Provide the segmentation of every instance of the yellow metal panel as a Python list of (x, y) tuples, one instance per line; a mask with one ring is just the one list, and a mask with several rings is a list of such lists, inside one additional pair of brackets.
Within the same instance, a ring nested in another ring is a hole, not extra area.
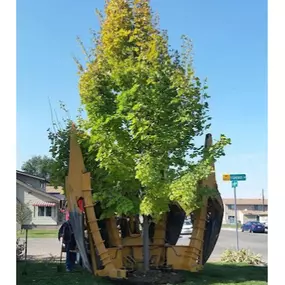
[[(70, 148), (69, 169), (67, 181), (67, 186), (69, 207), (74, 206), (78, 210), (79, 210), (76, 204), (76, 202), (80, 197), (84, 197), (85, 206), (85, 210), (86, 216), (88, 223), (88, 229), (98, 253), (104, 267), (104, 270), (97, 270), (94, 274), (101, 276), (108, 276), (114, 278), (126, 278), (126, 271), (116, 268), (110, 256), (108, 251), (105, 246), (101, 236), (93, 206), (93, 200), (91, 190), (90, 173), (86, 172), (80, 147), (77, 141), (75, 126), (73, 125), (70, 138)], [(93, 269), (95, 266), (94, 259), (93, 257)]]
[(135, 258), (136, 262), (143, 262), (143, 247), (133, 247), (132, 249), (134, 260)]
[(138, 237), (126, 237), (122, 239), (122, 243), (124, 247), (131, 246), (142, 246), (143, 244), (142, 237), (140, 236), (136, 236)]
[(108, 248), (108, 252), (112, 260), (112, 261), (116, 268), (122, 268), (123, 266), (123, 258), (122, 249), (116, 248)]
[(166, 249), (164, 245), (160, 246), (150, 246), (150, 256), (151, 264), (157, 266), (163, 266), (165, 261), (165, 253)]
[(88, 236), (90, 247), (90, 251), (92, 266), (93, 273), (95, 276), (97, 269), (97, 265), (95, 257), (95, 249), (91, 233), (88, 229)]
[[(199, 271), (202, 267), (195, 262), (187, 253), (188, 246), (172, 246), (167, 248), (167, 265), (171, 266), (173, 269), (178, 270), (186, 270), (191, 272), (195, 272)], [(183, 260), (187, 262), (180, 262), (178, 261)]]
[(153, 239), (153, 244), (157, 245), (161, 245), (158, 247), (156, 247), (155, 252), (151, 252), (151, 256), (152, 254), (153, 256), (151, 259), (154, 264), (154, 265), (158, 266), (163, 264), (164, 263), (165, 247), (164, 249), (166, 230), (166, 214), (164, 214), (161, 218), (156, 224), (155, 227), (155, 231)]
[[(197, 271), (202, 262), (203, 249), (204, 239), (204, 235), (206, 223), (207, 211), (208, 201), (208, 197), (204, 196), (203, 199), (203, 206), (195, 211), (195, 219), (193, 227), (193, 230), (190, 242), (188, 247), (184, 247), (177, 249), (181, 257), (174, 261), (174, 267), (178, 269), (182, 269), (192, 271)], [(217, 186), (215, 174), (215, 167), (213, 163), (212, 168), (212, 172), (207, 178), (200, 182), (202, 186), (217, 190)], [(212, 136), (207, 134), (205, 141), (205, 148), (208, 148), (212, 146)]]

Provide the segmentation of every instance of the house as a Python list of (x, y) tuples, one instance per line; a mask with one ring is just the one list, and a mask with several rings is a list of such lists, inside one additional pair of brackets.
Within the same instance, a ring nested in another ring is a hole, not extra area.
[[(267, 222), (268, 212), (268, 200), (266, 199), (237, 199), (236, 203), (237, 207), (237, 220), (242, 224), (248, 221), (254, 221), (254, 220), (262, 222)], [(223, 199), (224, 208), (224, 212), (223, 223), (226, 224), (235, 223), (235, 216), (234, 199)]]
[(49, 193), (46, 191), (46, 187), (49, 181), (43, 178), (28, 174), (24, 172), (20, 171), (16, 171), (16, 197), (17, 203), (24, 205), (26, 204), (28, 209), (30, 213), (25, 222), (29, 224), (34, 223), (38, 228), (45, 227), (58, 227), (63, 221), (64, 217), (60, 210), (65, 201), (65, 197), (61, 194), (56, 192)]

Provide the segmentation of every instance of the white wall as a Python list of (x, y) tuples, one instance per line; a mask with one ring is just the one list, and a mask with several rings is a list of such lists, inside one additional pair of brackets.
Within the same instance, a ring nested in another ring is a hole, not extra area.
[[(235, 217), (235, 211), (233, 210), (229, 210), (227, 206), (225, 205), (224, 204), (224, 209), (223, 222), (224, 224), (228, 224), (229, 222), (229, 217), (231, 216)], [(237, 209), (237, 220), (242, 222), (244, 217), (243, 218), (243, 214), (241, 210)]]
[(262, 223), (268, 223), (268, 216), (260, 216), (259, 221)]
[(21, 201), (29, 205), (29, 207), (32, 212), (32, 222), (36, 225), (57, 225), (58, 213), (59, 208), (59, 204), (57, 203), (55, 207), (52, 207), (52, 215), (51, 217), (43, 216), (38, 216), (38, 208), (37, 206), (33, 206), (34, 203), (39, 203), (50, 202), (54, 203), (54, 201), (50, 200), (47, 198), (43, 196), (33, 192), (31, 192), (26, 188), (21, 185), (17, 184), (17, 198)]

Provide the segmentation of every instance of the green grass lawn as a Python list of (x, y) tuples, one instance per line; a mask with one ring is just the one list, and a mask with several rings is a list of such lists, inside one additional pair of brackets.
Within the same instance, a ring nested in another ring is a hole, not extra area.
[[(56, 229), (33, 229), (28, 231), (28, 237), (31, 238), (56, 238), (58, 233), (58, 230)], [(22, 231), (24, 232), (17, 231), (17, 238), (25, 238), (25, 230)], [(227, 228), (235, 228), (235, 225), (228, 224), (222, 226), (222, 227)]]
[(210, 263), (205, 266), (203, 271), (199, 273), (186, 273), (187, 281), (182, 284), (188, 285), (193, 284), (199, 285), (203, 284), (220, 285), (232, 285), (236, 284), (243, 285), (263, 285), (267, 284), (267, 267), (260, 267), (252, 266), (241, 264), (232, 264), (214, 263)]
[[(33, 229), (28, 231), (28, 237), (31, 238), (56, 238), (58, 234), (58, 230), (56, 229), (50, 229), (46, 230), (42, 229), (43, 230), (37, 229)], [(24, 232), (17, 231), (17, 238), (25, 238), (25, 230), (22, 231)]]
[[(267, 284), (267, 267), (257, 267), (245, 265), (228, 265), (220, 263), (211, 263), (206, 265), (203, 271), (199, 273), (185, 273), (187, 281), (181, 284), (190, 285), (232, 285), (236, 284), (243, 285), (263, 285)], [(107, 280), (96, 278), (85, 271), (80, 270), (70, 273), (66, 273), (65, 271), (57, 272), (57, 263), (41, 263), (31, 262), (27, 264), (27, 275), (22, 274), (24, 267), (24, 262), (18, 262), (17, 267), (17, 285), (24, 285), (36, 284), (41, 285), (60, 285), (66, 284), (70, 285), (81, 284), (81, 285), (112, 284)]]
[[(236, 228), (236, 225), (234, 224), (224, 224), (223, 223), (222, 228)], [(238, 226), (239, 230), (241, 227), (240, 223)]]
[[(28, 231), (28, 237), (31, 238), (56, 238), (58, 233), (58, 230), (56, 229), (33, 229)], [(17, 231), (17, 238), (25, 238), (25, 231), (22, 232), (22, 233), (19, 231)], [(235, 228), (235, 225), (230, 225), (230, 224), (228, 225), (224, 225), (221, 227), (228, 228)]]

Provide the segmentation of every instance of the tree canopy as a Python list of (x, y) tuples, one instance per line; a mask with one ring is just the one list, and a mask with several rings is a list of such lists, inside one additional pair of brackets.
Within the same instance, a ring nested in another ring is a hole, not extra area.
[[(92, 142), (91, 137), (86, 130), (85, 123), (79, 116), (76, 127), (78, 142), (80, 145), (86, 169), (91, 173), (91, 186), (93, 190), (93, 197), (95, 201), (100, 201), (104, 213), (102, 217), (110, 216), (114, 214), (115, 208), (118, 213), (123, 213), (125, 208), (120, 208), (120, 205), (131, 205), (129, 213), (132, 213), (133, 205), (135, 202), (137, 206), (133, 208), (138, 209), (139, 201), (137, 197), (131, 197), (127, 195), (128, 184), (131, 185), (135, 185), (128, 182), (115, 181), (106, 169), (100, 167), (99, 163), (96, 158), (98, 151), (98, 147)], [(64, 189), (65, 178), (68, 174), (69, 152), (69, 146), (71, 129), (73, 122), (69, 119), (64, 118), (63, 120), (65, 123), (64, 127), (57, 126), (53, 130), (49, 128), (50, 152), (54, 160), (53, 169), (52, 171), (54, 175), (51, 178), (51, 184), (56, 187), (61, 185)], [(116, 196), (118, 187), (122, 187), (126, 192), (126, 196)], [(63, 108), (67, 111), (64, 105)]]
[(92, 163), (98, 162), (98, 166), (108, 173), (108, 181), (112, 187), (101, 192), (95, 189), (97, 199), (105, 202), (113, 211), (126, 213), (133, 212), (154, 215), (167, 211), (169, 201), (177, 201), (187, 213), (199, 207), (202, 194), (213, 194), (212, 189), (200, 189), (199, 182), (211, 173), (213, 162), (224, 154), (223, 149), (230, 141), (223, 135), (206, 153), (202, 146), (196, 146), (194, 142), (196, 137), (205, 135), (210, 126), (207, 86), (195, 73), (192, 64), (192, 43), (187, 37), (183, 37), (182, 52), (169, 50), (167, 33), (159, 29), (157, 20), (153, 15), (148, 0), (108, 0), (105, 6), (105, 17), (100, 13), (101, 28), (94, 39), (94, 45), (85, 68), (81, 68), (79, 86), (81, 101), (87, 113), (87, 119), (84, 126), (88, 133), (89, 145), (87, 157), (92, 151)]

